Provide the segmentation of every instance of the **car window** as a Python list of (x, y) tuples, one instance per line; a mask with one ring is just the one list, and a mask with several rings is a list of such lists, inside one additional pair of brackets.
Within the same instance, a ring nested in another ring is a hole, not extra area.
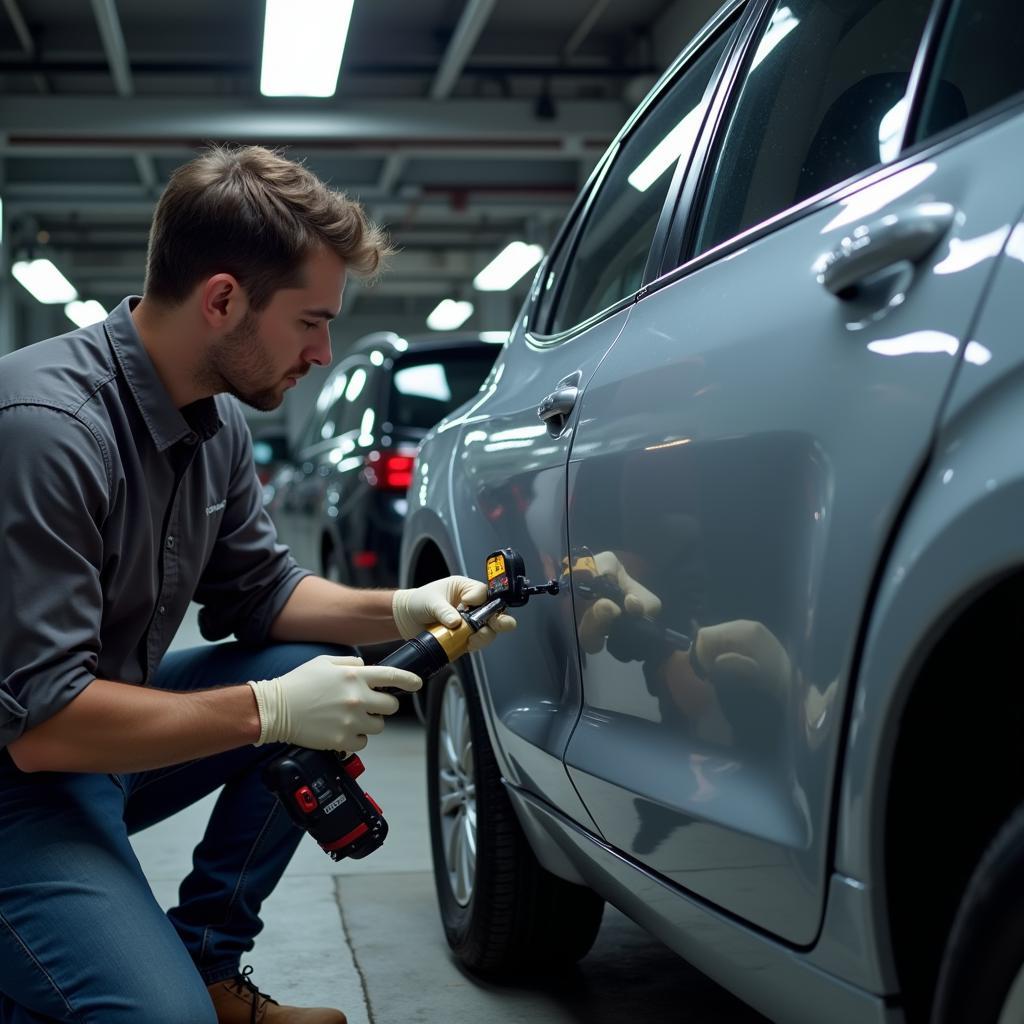
[(625, 141), (600, 186), (572, 252), (556, 303), (552, 331), (559, 334), (636, 291), (640, 286), (652, 240), (672, 178), (672, 170), (681, 158), (689, 158), (700, 127), (703, 110), (702, 99), (732, 31), (723, 32), (681, 76)]
[(713, 168), (703, 218), (697, 235), (696, 252), (707, 249), (805, 199), (898, 154), (906, 112), (905, 98), (913, 65), (930, 7), (930, 0), (779, 0), (756, 40)]
[(366, 424), (367, 412), (371, 410), (375, 400), (377, 391), (377, 378), (373, 368), (369, 363), (360, 363), (352, 367), (348, 372), (346, 386), (331, 412), (330, 417), (335, 434), (342, 434), (357, 431), (361, 434), (368, 434), (372, 428), (372, 423)]
[(346, 368), (340, 367), (329, 376), (318, 394), (315, 405), (300, 434), (297, 450), (302, 451), (334, 436), (336, 432), (334, 411), (339, 397), (344, 391), (347, 385), (348, 374)]
[(550, 321), (550, 315), (554, 299), (560, 290), (558, 286), (564, 272), (575, 230), (575, 223), (580, 217), (586, 206), (585, 201), (578, 204), (573, 214), (573, 221), (563, 233), (560, 248), (544, 266), (536, 312), (532, 318), (536, 330), (540, 333), (545, 333), (547, 325)]
[(1024, 60), (1021, 53), (1024, 40), (1024, 6), (1000, 0), (957, 0), (949, 17), (924, 102), (917, 135), (918, 139), (943, 131), (998, 104), (1024, 89)]
[(496, 346), (483, 349), (410, 354), (394, 362), (388, 405), (388, 418), (395, 428), (409, 428), (426, 431), (475, 394), (492, 366), (498, 353)]

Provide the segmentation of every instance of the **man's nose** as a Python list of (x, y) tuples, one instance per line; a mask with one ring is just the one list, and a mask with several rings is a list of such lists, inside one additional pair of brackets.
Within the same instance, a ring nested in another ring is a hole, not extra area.
[(325, 366), (331, 364), (332, 356), (331, 340), (329, 331), (325, 325), (322, 336), (318, 340), (316, 345), (307, 350), (306, 357), (307, 361), (316, 365)]

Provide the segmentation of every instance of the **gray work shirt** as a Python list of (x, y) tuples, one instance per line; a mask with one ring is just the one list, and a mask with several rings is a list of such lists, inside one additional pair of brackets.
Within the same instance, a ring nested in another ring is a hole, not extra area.
[(123, 301), (102, 323), (31, 345), (0, 359), (0, 748), (62, 708), (96, 677), (137, 684), (149, 682), (193, 599), (201, 604), (200, 629), (208, 640), (234, 635), (243, 641), (260, 642), (304, 574), (277, 538), (262, 504), (248, 430), (237, 401), (223, 394), (177, 409), (171, 400), (137, 334), (130, 313), (138, 298)]

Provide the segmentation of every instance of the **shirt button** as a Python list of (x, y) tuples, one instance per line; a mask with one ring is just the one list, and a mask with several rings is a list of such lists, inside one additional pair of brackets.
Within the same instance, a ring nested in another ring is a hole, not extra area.
[(175, 538), (172, 536), (168, 536), (166, 539), (166, 547), (171, 550), (175, 544)]
[(166, 606), (164, 605), (160, 605), (158, 609), (158, 613), (162, 615), (166, 613)]

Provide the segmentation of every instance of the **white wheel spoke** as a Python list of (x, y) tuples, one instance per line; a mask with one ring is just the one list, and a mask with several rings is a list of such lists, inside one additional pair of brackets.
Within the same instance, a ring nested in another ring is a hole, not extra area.
[(445, 688), (442, 694), (438, 726), (438, 788), (435, 812), (438, 816), (446, 865), (453, 895), (461, 906), (467, 906), (473, 896), (476, 862), (476, 787), (471, 725), (467, 700), (458, 676), (451, 675), (441, 683)]
[(458, 791), (453, 791), (441, 796), (440, 803), (440, 808), (442, 815), (448, 817), (457, 812), (464, 804), (464, 799)]
[(460, 845), (460, 836), (463, 817), (461, 811), (456, 815), (450, 832), (448, 838), (448, 846), (446, 852), (446, 858), (449, 865), (453, 865), (457, 863), (457, 859), (458, 849)]

